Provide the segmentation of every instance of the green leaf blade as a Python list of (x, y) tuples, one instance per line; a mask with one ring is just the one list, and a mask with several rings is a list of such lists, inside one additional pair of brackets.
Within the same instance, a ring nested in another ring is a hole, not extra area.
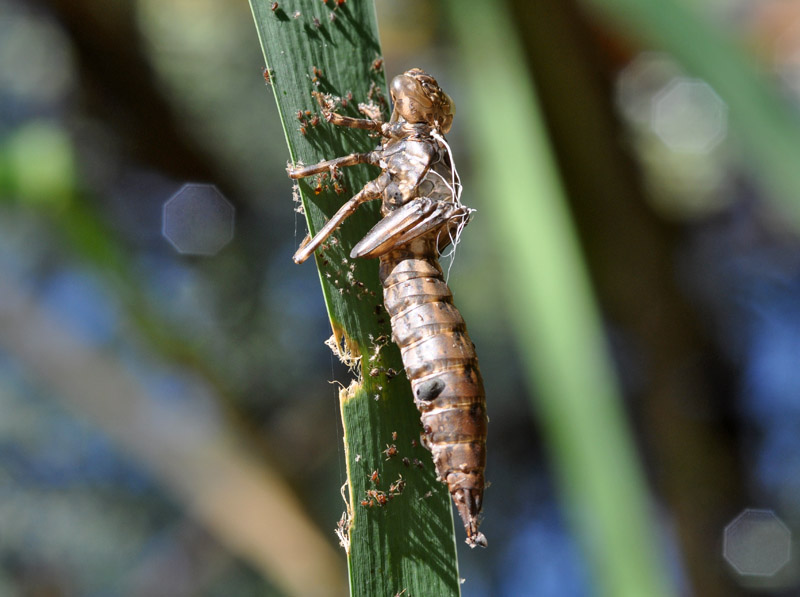
[[(377, 260), (351, 260), (348, 251), (380, 218), (378, 204), (361, 206), (315, 256), (337, 351), (360, 375), (340, 395), (348, 478), (350, 591), (352, 596), (397, 595), (460, 595), (460, 589), (450, 497), (445, 485), (436, 480), (430, 453), (419, 444), (421, 426), (397, 347), (391, 341), (389, 318), (383, 307)], [(372, 101), (381, 107), (385, 118), (390, 114), (384, 74), (375, 61), (381, 54), (373, 3), (308, 0), (280, 4), (274, 12), (266, 0), (250, 0), (251, 6), (292, 160), (308, 164), (374, 148), (378, 141), (365, 132), (336, 128), (324, 121), (312, 90), (346, 99), (348, 106), (336, 106), (345, 115), (358, 116), (357, 103)], [(371, 166), (356, 166), (342, 170), (345, 191), (337, 195), (330, 184), (317, 193), (314, 176), (298, 182), (310, 231), (317, 231), (339, 206), (379, 173)], [(394, 494), (379, 506), (374, 492)], [(315, 127), (309, 124), (315, 114), (321, 119)], [(394, 444), (397, 454), (383, 452)]]
[[(601, 322), (544, 123), (532, 82), (524, 75), (526, 67), (507, 14), (483, 2), (466, 11), (456, 0), (448, 3), (466, 66), (462, 69), (474, 117), (468, 124), (480, 150), (474, 166), (484, 195), (494, 199), (484, 210), (495, 223), (495, 241), (502, 250), (505, 300), (513, 320), (523, 366), (535, 392), (531, 393), (532, 409), (541, 420), (544, 439), (551, 452), (569, 518), (593, 574), (592, 591), (608, 597), (675, 596), (664, 560), (642, 468), (626, 421), (617, 381), (605, 345)], [(520, 186), (520, 173), (525, 173), (525, 184)], [(482, 33), (475, 41), (474, 30)]]

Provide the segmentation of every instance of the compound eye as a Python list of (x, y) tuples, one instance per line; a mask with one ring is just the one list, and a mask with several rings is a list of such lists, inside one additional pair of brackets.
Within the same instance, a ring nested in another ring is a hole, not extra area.
[(394, 109), (396, 113), (408, 122), (415, 122), (419, 121), (414, 99), (418, 91), (418, 84), (413, 78), (403, 74), (393, 78), (390, 88), (390, 92), (394, 105)]
[(393, 78), (390, 88), (391, 97), (395, 101), (401, 98), (407, 97), (416, 93), (417, 89), (417, 82), (412, 77), (402, 74)]
[(444, 97), (442, 104), (442, 110), (443, 116), (441, 125), (442, 131), (444, 134), (448, 133), (452, 125), (453, 120), (456, 113), (456, 107), (454, 102), (448, 94), (442, 92)]
[(453, 99), (446, 93), (442, 92), (444, 96), (443, 108), (446, 114), (448, 114), (452, 117), (454, 117), (456, 113), (456, 107)]

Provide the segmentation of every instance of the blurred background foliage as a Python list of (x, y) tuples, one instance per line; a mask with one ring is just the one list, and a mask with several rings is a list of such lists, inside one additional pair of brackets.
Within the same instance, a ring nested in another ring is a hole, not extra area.
[[(335, 378), (346, 384), (350, 376), (322, 343), (331, 333), (313, 267), (294, 267), (290, 257), (306, 231), (292, 204), (283, 132), (261, 75), (262, 59), (247, 2), (176, 1), (0, 0), (0, 595), (343, 595), (345, 562), (332, 530), (344, 507), (338, 492), (344, 476)], [(665, 32), (682, 30), (669, 18), (685, 13), (633, 10), (650, 3), (550, 1), (497, 5), (510, 16), (525, 55), (519, 75), (534, 80), (622, 386), (628, 418), (653, 499), (662, 547), (680, 595), (797, 595), (800, 578), (796, 560), (771, 575), (742, 576), (723, 558), (724, 529), (745, 507), (772, 509), (792, 531), (800, 519), (800, 374), (800, 264), (791, 169), (800, 86), (800, 1), (780, 0), (696, 4), (660, 2), (695, 15), (739, 52), (727, 61), (703, 45), (707, 30), (688, 26), (679, 52)], [(463, 595), (595, 595), (597, 586), (566, 522), (573, 516), (552, 482), (559, 473), (539, 439), (549, 431), (529, 408), (528, 375), (515, 345), (498, 266), (505, 262), (491, 227), (492, 188), (473, 179), (481, 151), (468, 125), (476, 117), (465, 82), (472, 79), (445, 7), (432, 2), (379, 0), (377, 7), (387, 75), (418, 65), (433, 73), (460, 107), (450, 139), (465, 186), (464, 202), (477, 209), (449, 279), (480, 354), (491, 418), (485, 530), (492, 542), (489, 550), (460, 552)], [(235, 236), (213, 257), (182, 256), (162, 235), (163, 205), (185, 182), (214, 183), (235, 208)], [(741, 57), (760, 88), (746, 103), (724, 83)], [(777, 124), (760, 126), (757, 114), (781, 106)], [(617, 462), (600, 471), (611, 485), (618, 481)], [(519, 189), (534, 184), (519, 172)]]

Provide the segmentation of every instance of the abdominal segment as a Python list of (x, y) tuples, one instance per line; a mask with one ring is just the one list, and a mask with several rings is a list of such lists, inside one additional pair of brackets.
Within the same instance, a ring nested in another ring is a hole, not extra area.
[(438, 262), (424, 254), (433, 254), (421, 241), (381, 256), (381, 278), (384, 288), (385, 307), (390, 315), (394, 339), (400, 348), (405, 369), (411, 384), (415, 402), (421, 413), (424, 445), (432, 452), (438, 476), (446, 483), (464, 523), (470, 545), (486, 545), (485, 537), (478, 531), (479, 515), (483, 498), (487, 425), (484, 390), (475, 349), (467, 333), (463, 318), (452, 302), (452, 295), (444, 279)]

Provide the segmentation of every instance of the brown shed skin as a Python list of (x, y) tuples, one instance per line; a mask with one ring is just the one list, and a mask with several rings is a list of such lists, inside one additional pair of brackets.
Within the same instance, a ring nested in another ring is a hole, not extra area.
[(460, 203), (460, 184), (445, 137), (455, 115), (455, 105), (431, 76), (417, 68), (395, 77), (390, 88), (394, 107), (390, 122), (341, 116), (332, 110), (329, 99), (317, 94), (325, 119), (334, 125), (373, 131), (383, 138), (379, 146), (371, 152), (356, 153), (311, 165), (289, 168), (290, 177), (296, 179), (337, 170), (341, 167), (367, 163), (380, 167), (382, 172), (342, 206), (314, 236), (305, 240), (293, 258), (298, 264), (306, 260), (363, 202), (381, 199), (383, 219), (351, 250), (351, 258), (380, 258), (380, 273), (386, 310), (390, 314), (394, 340), (400, 347), (405, 370), (412, 386), (415, 402), (421, 413), (424, 445), (431, 451), (439, 478), (446, 483), (464, 524), (469, 546), (487, 546), (486, 537), (478, 530), (485, 480), (487, 422), (485, 395), (476, 353), (438, 262), (439, 252), (457, 237), (470, 218), (471, 210)]

